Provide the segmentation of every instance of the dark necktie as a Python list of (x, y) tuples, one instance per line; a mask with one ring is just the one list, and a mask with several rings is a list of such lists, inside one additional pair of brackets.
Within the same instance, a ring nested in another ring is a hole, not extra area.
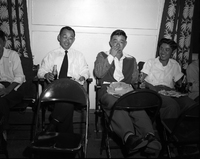
[(66, 78), (67, 77), (68, 65), (68, 54), (67, 56), (68, 51), (65, 51), (65, 55), (62, 63), (59, 75), (59, 79), (62, 78)]

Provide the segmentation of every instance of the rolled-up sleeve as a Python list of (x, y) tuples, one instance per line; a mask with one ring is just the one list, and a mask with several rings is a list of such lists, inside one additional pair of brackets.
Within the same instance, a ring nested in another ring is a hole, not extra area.
[(145, 62), (143, 67), (141, 71), (142, 72), (148, 75), (150, 73), (150, 69), (152, 65), (151, 62), (152, 64), (152, 60), (147, 60), (149, 61)]

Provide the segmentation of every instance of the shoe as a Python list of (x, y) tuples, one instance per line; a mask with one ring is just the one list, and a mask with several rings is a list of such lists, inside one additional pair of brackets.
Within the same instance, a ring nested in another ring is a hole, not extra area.
[(52, 122), (46, 127), (46, 129), (45, 130), (38, 134), (36, 138), (39, 140), (43, 140), (52, 138), (58, 136), (58, 133), (56, 133), (56, 124)]
[(44, 131), (47, 132), (56, 132), (56, 125), (51, 122), (45, 129)]
[(141, 148), (146, 146), (148, 142), (147, 140), (144, 140), (144, 138), (139, 138), (138, 136), (134, 135), (129, 135), (125, 143), (125, 147), (127, 148), (128, 152), (128, 153), (133, 152)]
[(42, 140), (51, 139), (57, 137), (59, 133), (57, 132), (48, 132), (42, 131), (44, 132), (39, 133), (37, 137), (37, 140)]
[(149, 141), (148, 142), (147, 147), (145, 150), (146, 153), (155, 153), (157, 149), (158, 150), (161, 150), (162, 148), (162, 146), (160, 142), (156, 139), (155, 135), (151, 134), (147, 134), (147, 137), (146, 135), (145, 140)]

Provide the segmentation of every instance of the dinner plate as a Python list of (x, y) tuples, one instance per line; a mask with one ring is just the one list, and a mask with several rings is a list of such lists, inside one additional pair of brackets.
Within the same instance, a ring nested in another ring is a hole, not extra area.
[(126, 93), (127, 93), (133, 90), (132, 86), (129, 84), (127, 84), (123, 82), (113, 82), (107, 87), (107, 91), (108, 93), (113, 95), (114, 96), (119, 97)]
[(159, 93), (166, 96), (174, 97), (178, 98), (182, 96), (186, 96), (188, 94), (183, 94), (174, 90), (167, 91), (165, 90), (161, 90), (157, 93)]

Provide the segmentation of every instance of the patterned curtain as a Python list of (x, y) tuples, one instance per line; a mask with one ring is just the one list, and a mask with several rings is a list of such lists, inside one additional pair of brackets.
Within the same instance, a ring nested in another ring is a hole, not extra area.
[(33, 59), (31, 50), (30, 45), (29, 31), (28, 26), (27, 7), (26, 0), (0, 0), (0, 29), (6, 34), (7, 38), (6, 46), (5, 47), (16, 51), (19, 53), (21, 60), (24, 73), (26, 77), (26, 81), (28, 82), (32, 80), (33, 76), (33, 70), (32, 72), (33, 66)]
[[(159, 40), (164, 37), (167, 38), (173, 39), (178, 44), (178, 48), (176, 52), (172, 55), (172, 58), (178, 61), (181, 66), (184, 73), (190, 61), (192, 56), (191, 47), (191, 36), (192, 28), (193, 16), (194, 10), (195, 0), (165, 0), (165, 2), (162, 19), (160, 31), (159, 36)], [(156, 55), (157, 57), (158, 55), (158, 50)]]

